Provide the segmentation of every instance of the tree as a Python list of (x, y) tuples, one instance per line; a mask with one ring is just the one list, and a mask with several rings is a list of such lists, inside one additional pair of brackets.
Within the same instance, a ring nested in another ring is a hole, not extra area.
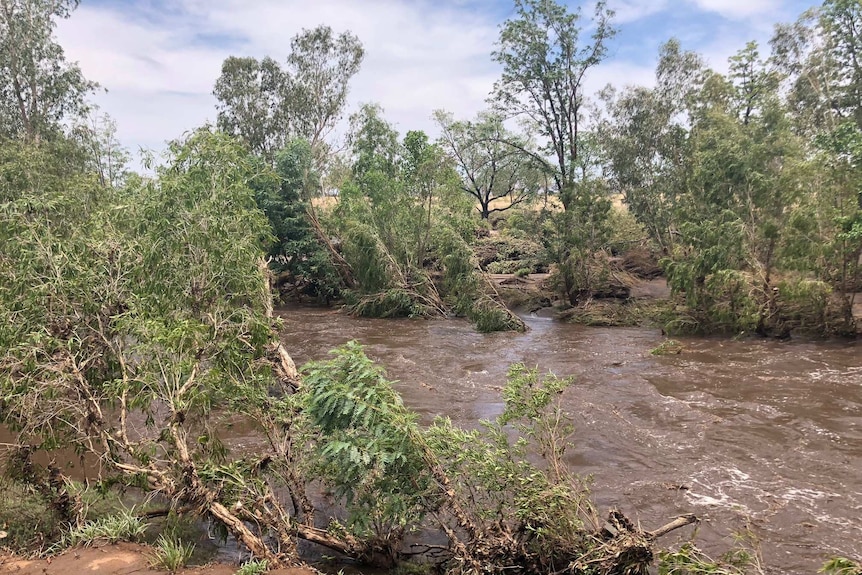
[(220, 130), (240, 137), (249, 147), (251, 151), (271, 160), (277, 150), (281, 150), (290, 134), (290, 111), (287, 106), (284, 74), (277, 62), (268, 57), (259, 61), (249, 57), (240, 58), (231, 56), (223, 62), (221, 74), (215, 85), (214, 94), (219, 102), (217, 124)]
[(364, 54), (361, 44), (354, 34), (346, 31), (336, 37), (328, 26), (320, 26), (312, 30), (304, 30), (291, 40), (291, 50), (284, 68), (268, 56), (262, 59), (230, 57), (224, 61), (221, 75), (216, 82), (213, 94), (217, 97), (218, 127), (229, 134), (240, 136), (254, 152), (271, 161), (288, 140), (299, 138), (308, 140), (319, 162), (325, 139), (340, 119), (346, 103), (350, 80), (359, 70)]
[(515, 0), (515, 16), (503, 24), (497, 49), (492, 56), (503, 67), (502, 78), (495, 84), (493, 98), (495, 103), (504, 114), (525, 118), (549, 142), (542, 151), (553, 159), (551, 163), (538, 154), (532, 156), (549, 166), (565, 209), (574, 201), (577, 166), (582, 128), (582, 111), (585, 101), (583, 82), (588, 71), (599, 64), (606, 55), (608, 42), (616, 32), (610, 23), (613, 13), (602, 0), (596, 3), (590, 41), (582, 41), (581, 12), (569, 13), (565, 6), (552, 0)]
[(80, 116), (86, 111), (85, 96), (96, 88), (97, 84), (86, 80), (77, 65), (66, 61), (62, 47), (54, 41), (53, 33), (56, 18), (67, 18), (77, 5), (77, 0), (0, 0), (0, 89), (0, 135), (35, 142), (58, 130), (61, 119)]
[(744, 124), (748, 124), (752, 115), (762, 108), (767, 98), (774, 97), (774, 93), (778, 86), (780, 78), (776, 71), (768, 68), (759, 56), (758, 46), (756, 42), (752, 41), (747, 43), (746, 47), (730, 58), (729, 64), (729, 80), (733, 83), (735, 90), (733, 98), (737, 112)]
[(377, 104), (369, 103), (364, 105), (350, 117), (350, 130), (348, 136), (348, 140), (353, 158), (352, 173), (358, 178), (375, 171), (379, 171), (393, 178), (398, 172), (398, 159), (401, 153), (400, 145), (398, 141), (399, 135), (392, 125), (383, 116), (383, 109)]
[(109, 186), (120, 187), (128, 173), (129, 152), (122, 147), (116, 136), (117, 127), (113, 119), (107, 114), (98, 115), (90, 114), (86, 120), (76, 123), (72, 129), (71, 136), (82, 147), (87, 167), (97, 175), (102, 186)]
[[(501, 117), (492, 113), (480, 113), (474, 121), (458, 122), (445, 112), (437, 111), (434, 116), (442, 131), (440, 141), (454, 161), (460, 176), (462, 190), (478, 202), (478, 210), (482, 219), (487, 219), (491, 213), (505, 211), (536, 196), (541, 170), (532, 156), (521, 151), (528, 148), (528, 143), (505, 128)], [(501, 205), (497, 200), (507, 200)]]
[(650, 237), (665, 254), (670, 254), (678, 236), (678, 221), (675, 209), (678, 196), (685, 193), (686, 157), (692, 110), (707, 72), (700, 57), (695, 53), (682, 50), (678, 41), (672, 40), (661, 46), (655, 88), (631, 87), (618, 92), (609, 86), (602, 93), (607, 115), (600, 124), (599, 133), (606, 158), (610, 185), (615, 192), (621, 194), (629, 210), (648, 232)]
[(364, 55), (364, 50), (358, 38), (350, 32), (345, 32), (335, 37), (329, 26), (320, 26), (312, 30), (305, 30), (291, 40), (291, 52), (287, 60), (288, 96), (296, 136), (306, 139), (315, 151), (340, 120), (345, 107), (350, 81), (359, 71)]
[(309, 143), (301, 139), (290, 140), (276, 155), (274, 173), (267, 177), (259, 177), (252, 183), (258, 207), (266, 214), (275, 237), (269, 249), (270, 267), (277, 275), (277, 287), (290, 286), (296, 297), (308, 296), (326, 302), (338, 296), (340, 279), (316, 233), (308, 213), (311, 208), (310, 199), (315, 192), (319, 177), (314, 168), (313, 152)]
[[(544, 240), (557, 264), (565, 297), (574, 304), (593, 291), (595, 274), (577, 274), (576, 270), (601, 248), (600, 234), (593, 233), (603, 226), (601, 218), (607, 216), (609, 206), (600, 196), (605, 187), (592, 177), (595, 166), (583, 170), (593, 160), (582, 161), (581, 156), (589, 146), (584, 137), (585, 109), (584, 79), (588, 71), (599, 64), (606, 55), (608, 42), (616, 32), (610, 23), (613, 13), (602, 0), (596, 3), (590, 39), (582, 38), (581, 11), (570, 13), (565, 6), (553, 0), (515, 0), (515, 17), (503, 23), (497, 49), (492, 56), (503, 67), (502, 76), (494, 86), (493, 100), (498, 109), (508, 117), (520, 117), (548, 143), (537, 153), (529, 153), (551, 175), (565, 212), (573, 209), (577, 214), (553, 215)], [(591, 176), (588, 181), (579, 181), (586, 174)]]
[[(523, 323), (494, 297), (478, 271), (467, 241), (473, 233), (468, 204), (458, 185), (458, 178), (448, 157), (439, 145), (430, 143), (426, 133), (410, 130), (400, 142), (397, 131), (385, 120), (378, 105), (366, 105), (351, 118), (352, 176), (341, 185), (339, 201), (329, 222), (331, 233), (339, 238), (345, 266), (350, 269), (354, 285), (347, 293), (354, 314), (368, 316), (446, 316), (450, 311), (469, 316), (482, 330), (523, 329)], [(442, 276), (441, 281), (435, 281), (434, 275)]]

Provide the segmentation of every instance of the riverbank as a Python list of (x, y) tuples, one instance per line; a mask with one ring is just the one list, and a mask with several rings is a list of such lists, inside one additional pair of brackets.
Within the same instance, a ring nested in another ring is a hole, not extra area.
[[(145, 573), (149, 575), (168, 575), (168, 571), (152, 569), (149, 564), (153, 549), (144, 545), (128, 543), (120, 543), (113, 545), (70, 549), (59, 555), (48, 558), (27, 559), (8, 554), (0, 553), (0, 573), (23, 575), (66, 575), (80, 573), (86, 573), (94, 575), (127, 575)], [(239, 565), (222, 563), (213, 563), (205, 565), (186, 568), (175, 572), (182, 575), (234, 575), (240, 569)], [(315, 575), (315, 571), (309, 568), (285, 568), (267, 571), (269, 575)]]
[[(573, 307), (560, 300), (552, 287), (550, 273), (519, 275), (513, 274), (488, 274), (507, 307), (520, 314), (535, 314), (540, 316), (592, 327), (662, 327), (679, 319), (680, 310), (685, 307), (674, 300), (666, 278), (662, 277), (642, 278), (631, 276), (625, 278), (625, 297), (612, 297), (594, 298), (581, 305)], [(852, 310), (856, 333), (862, 336), (862, 293), (856, 293)]]

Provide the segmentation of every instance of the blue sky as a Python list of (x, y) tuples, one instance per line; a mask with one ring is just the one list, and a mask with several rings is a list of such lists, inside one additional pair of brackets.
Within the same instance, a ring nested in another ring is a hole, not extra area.
[[(510, 0), (84, 0), (70, 19), (60, 23), (56, 33), (70, 60), (78, 61), (86, 76), (108, 89), (94, 96), (97, 104), (117, 121), (121, 141), (135, 153), (141, 147), (159, 152), (167, 141), (216, 118), (215, 103), (211, 91), (225, 57), (235, 55), (286, 59), (291, 37), (303, 29), (326, 23), (336, 31), (352, 30), (367, 48), (365, 61), (351, 88), (350, 110), (365, 102), (378, 102), (400, 130), (423, 129), (433, 135), (437, 134), (431, 116), (438, 107), (451, 112), (458, 118), (469, 118), (486, 106), (485, 99), (500, 71), (490, 58), (501, 22), (513, 12)], [(794, 0), (608, 0), (616, 11), (619, 33), (610, 48), (608, 59), (586, 79), (591, 92), (607, 85), (650, 84), (660, 44), (674, 36), (687, 48), (700, 52), (715, 69), (726, 69), (726, 59), (752, 39), (763, 43), (762, 54), (775, 23), (793, 21), (813, 3)], [(573, 10), (582, 4), (585, 17), (592, 13), (592, 3), (568, 1)]]

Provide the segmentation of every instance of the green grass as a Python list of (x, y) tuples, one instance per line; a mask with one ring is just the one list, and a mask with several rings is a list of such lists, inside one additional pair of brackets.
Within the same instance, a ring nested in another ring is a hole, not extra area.
[(144, 534), (148, 526), (130, 510), (124, 510), (119, 513), (89, 521), (78, 527), (74, 527), (67, 532), (54, 547), (60, 549), (69, 547), (84, 546), (100, 543), (115, 543), (121, 541), (138, 541)]
[(195, 545), (191, 543), (185, 543), (178, 539), (161, 535), (154, 546), (150, 559), (150, 565), (155, 568), (164, 569), (173, 573), (186, 566), (194, 551)]
[(268, 571), (268, 564), (266, 560), (254, 560), (252, 559), (243, 564), (237, 571), (235, 575), (262, 575)]
[(43, 549), (60, 535), (61, 519), (41, 496), (25, 485), (0, 476), (0, 529), (5, 535), (0, 541), (0, 546), (14, 551), (32, 551)]

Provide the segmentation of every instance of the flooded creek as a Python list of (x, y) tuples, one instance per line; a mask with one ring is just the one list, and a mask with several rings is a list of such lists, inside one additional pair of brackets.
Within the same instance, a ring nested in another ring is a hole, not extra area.
[(749, 526), (759, 540), (767, 573), (813, 573), (833, 554), (862, 557), (862, 350), (857, 343), (678, 338), (685, 346), (681, 355), (653, 356), (649, 352), (665, 339), (657, 330), (583, 327), (528, 317), (528, 333), (479, 334), (462, 321), (386, 320), (353, 319), (327, 309), (294, 308), (279, 311), (285, 323), (282, 338), (298, 364), (326, 357), (326, 351), (354, 338), (367, 347), (367, 353), (385, 366), (407, 405), (419, 413), (425, 423), (442, 414), (463, 426), (475, 426), (480, 419), (494, 417), (503, 409), (499, 394), (509, 363), (520, 362), (576, 380), (565, 396), (565, 407), (573, 415), (577, 430), (568, 452), (568, 463), (576, 473), (593, 476), (593, 493), (601, 510), (616, 506), (650, 530), (681, 513), (695, 513), (703, 520), (698, 530), (697, 544), (716, 555), (733, 545), (733, 533)]

